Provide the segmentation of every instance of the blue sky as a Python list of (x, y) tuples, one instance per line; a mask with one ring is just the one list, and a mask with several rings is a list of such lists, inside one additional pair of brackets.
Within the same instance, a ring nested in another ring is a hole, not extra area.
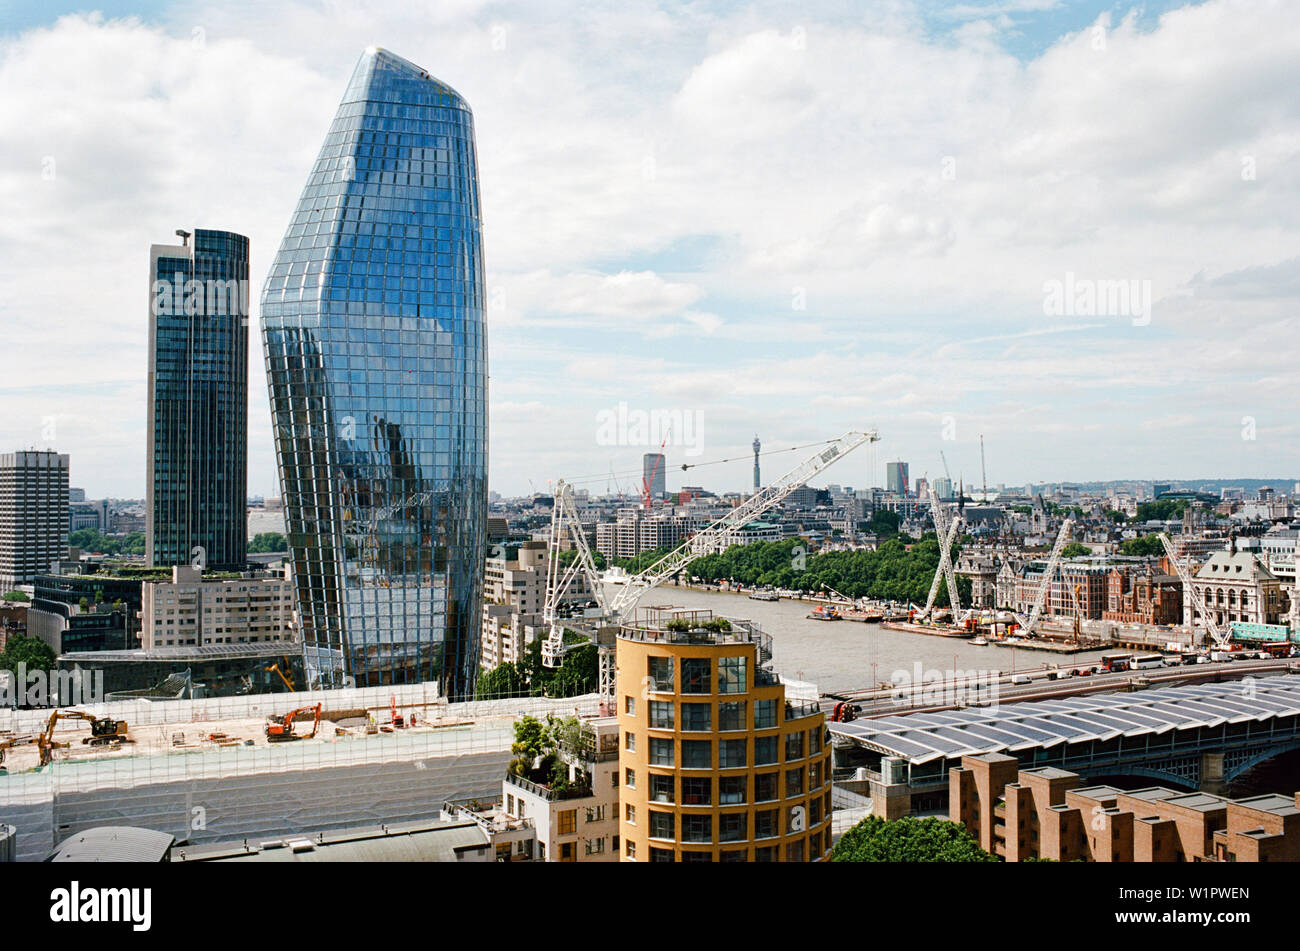
[[(560, 477), (636, 469), (645, 446), (603, 444), (597, 414), (620, 405), (699, 420), (701, 459), (741, 457), (756, 431), (768, 446), (801, 444), (874, 425), (883, 441), (827, 474), (842, 485), (881, 484), (885, 460), (902, 457), (920, 474), (978, 474), (980, 433), (985, 434), (991, 483), (1126, 478), (1300, 477), (1293, 396), (1300, 281), (1298, 188), (1300, 4), (1223, 0), (1200, 3), (907, 2), (740, 3), (512, 4), (464, 0), (334, 3), (182, 0), (178, 3), (0, 4), (0, 195), (0, 313), (12, 344), (0, 389), (0, 446), (49, 445), (72, 454), (73, 480), (92, 495), (143, 496), (147, 246), (196, 225), (248, 234), (257, 291), (357, 57), (368, 44), (387, 46), (459, 89), (476, 111), (490, 299), (491, 487), (511, 495)], [(259, 338), (254, 337), (250, 385), (250, 492), (277, 494)], [(685, 476), (720, 489), (744, 488), (750, 471), (743, 461)], [(1049, 288), (1068, 285), (1086, 293), (1075, 312), (1048, 313)], [(676, 488), (688, 448), (669, 437), (669, 486)]]

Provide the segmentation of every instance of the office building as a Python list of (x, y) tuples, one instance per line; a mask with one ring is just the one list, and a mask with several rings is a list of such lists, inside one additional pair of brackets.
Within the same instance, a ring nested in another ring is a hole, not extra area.
[(648, 453), (643, 455), (643, 486), (652, 500), (662, 500), (666, 491), (665, 457), (662, 453)]
[(788, 698), (784, 683), (765, 666), (771, 659), (771, 638), (750, 621), (713, 618), (711, 612), (680, 609), (643, 609), (637, 620), (620, 628), (617, 635), (617, 709), (620, 733), (620, 833), (623, 861), (658, 862), (794, 862), (826, 860), (831, 850), (831, 750), (823, 714), (816, 702)]
[(338, 683), (349, 674), (358, 686), (436, 681), (452, 699), (472, 695), (478, 672), (486, 509), (486, 343), (483, 260), (473, 116), (462, 97), (421, 68), (384, 50), (370, 48), (357, 65), (264, 285), (262, 318), (276, 447), (306, 660), (324, 683)]
[(150, 255), (149, 365), (147, 378), (146, 559), (151, 566), (195, 565), (222, 570), (243, 570), (246, 554), (248, 315), (248, 238), (231, 232), (197, 229), (193, 233), (178, 231), (180, 245), (152, 245)]
[(31, 584), (38, 573), (49, 571), (53, 563), (66, 557), (69, 531), (69, 455), (48, 451), (31, 450), (0, 454), (0, 591), (8, 591), (18, 586)]
[(908, 470), (908, 464), (900, 461), (886, 463), (887, 491), (897, 495), (907, 495), (909, 491)]

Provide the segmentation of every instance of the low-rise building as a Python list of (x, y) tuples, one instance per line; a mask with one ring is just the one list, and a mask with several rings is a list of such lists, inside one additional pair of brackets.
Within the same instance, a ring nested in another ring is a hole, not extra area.
[(1010, 862), (1040, 857), (1057, 861), (1129, 862), (1300, 861), (1300, 795), (1270, 794), (1235, 800), (1204, 792), (1182, 792), (1159, 786), (1127, 791), (1108, 785), (1087, 786), (1079, 775), (1056, 767), (1020, 768), (1016, 758), (998, 752), (962, 756), (961, 766), (950, 771), (950, 820), (962, 823), (985, 850)]

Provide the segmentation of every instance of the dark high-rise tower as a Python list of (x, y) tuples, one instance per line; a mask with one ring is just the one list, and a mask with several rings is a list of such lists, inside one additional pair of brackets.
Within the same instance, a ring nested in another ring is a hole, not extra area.
[(486, 342), (483, 259), (473, 117), (457, 92), (402, 58), (373, 47), (361, 57), (314, 166), (264, 286), (262, 313), (270, 399), (307, 666), (312, 680), (330, 685), (349, 675), (358, 686), (435, 680), (453, 699), (471, 695), (478, 671), (486, 508)]
[(180, 230), (181, 245), (152, 245), (150, 259), (150, 296), (146, 510), (146, 558), (155, 566), (198, 564), (213, 568), (242, 570), (246, 565), (247, 493), (248, 238), (230, 232), (196, 229), (192, 234)]
[(761, 445), (759, 438), (755, 435), (752, 445), (754, 456), (753, 479), (753, 489), (756, 494), (761, 489), (760, 470), (760, 462), (759, 460)]

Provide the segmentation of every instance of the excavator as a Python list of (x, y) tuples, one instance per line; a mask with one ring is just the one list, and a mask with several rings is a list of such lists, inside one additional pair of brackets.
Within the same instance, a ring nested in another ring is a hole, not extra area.
[(113, 743), (134, 742), (128, 735), (128, 721), (97, 717), (90, 713), (76, 710), (64, 711), (55, 710), (51, 714), (44, 731), (35, 737), (34, 741), (40, 750), (40, 765), (47, 765), (52, 761), (54, 749), (68, 747), (69, 743), (55, 743), (52, 738), (57, 723), (61, 720), (84, 720), (89, 722), (91, 727), (91, 735), (82, 739), (82, 743), (97, 746)]
[[(277, 664), (272, 664), (271, 666), (264, 668), (265, 671), (277, 674), (286, 687), (288, 692), (296, 692), (296, 689), (290, 676)], [(289, 666), (286, 659), (285, 668)]]
[[(301, 739), (310, 739), (315, 737), (318, 731), (321, 720), (322, 705), (318, 703), (313, 707), (305, 707), (294, 710), (282, 717), (272, 715), (268, 720), (266, 731), (266, 737), (269, 742), (282, 742)], [(314, 714), (314, 721), (310, 734), (301, 735), (293, 733), (293, 724), (300, 714)]]

